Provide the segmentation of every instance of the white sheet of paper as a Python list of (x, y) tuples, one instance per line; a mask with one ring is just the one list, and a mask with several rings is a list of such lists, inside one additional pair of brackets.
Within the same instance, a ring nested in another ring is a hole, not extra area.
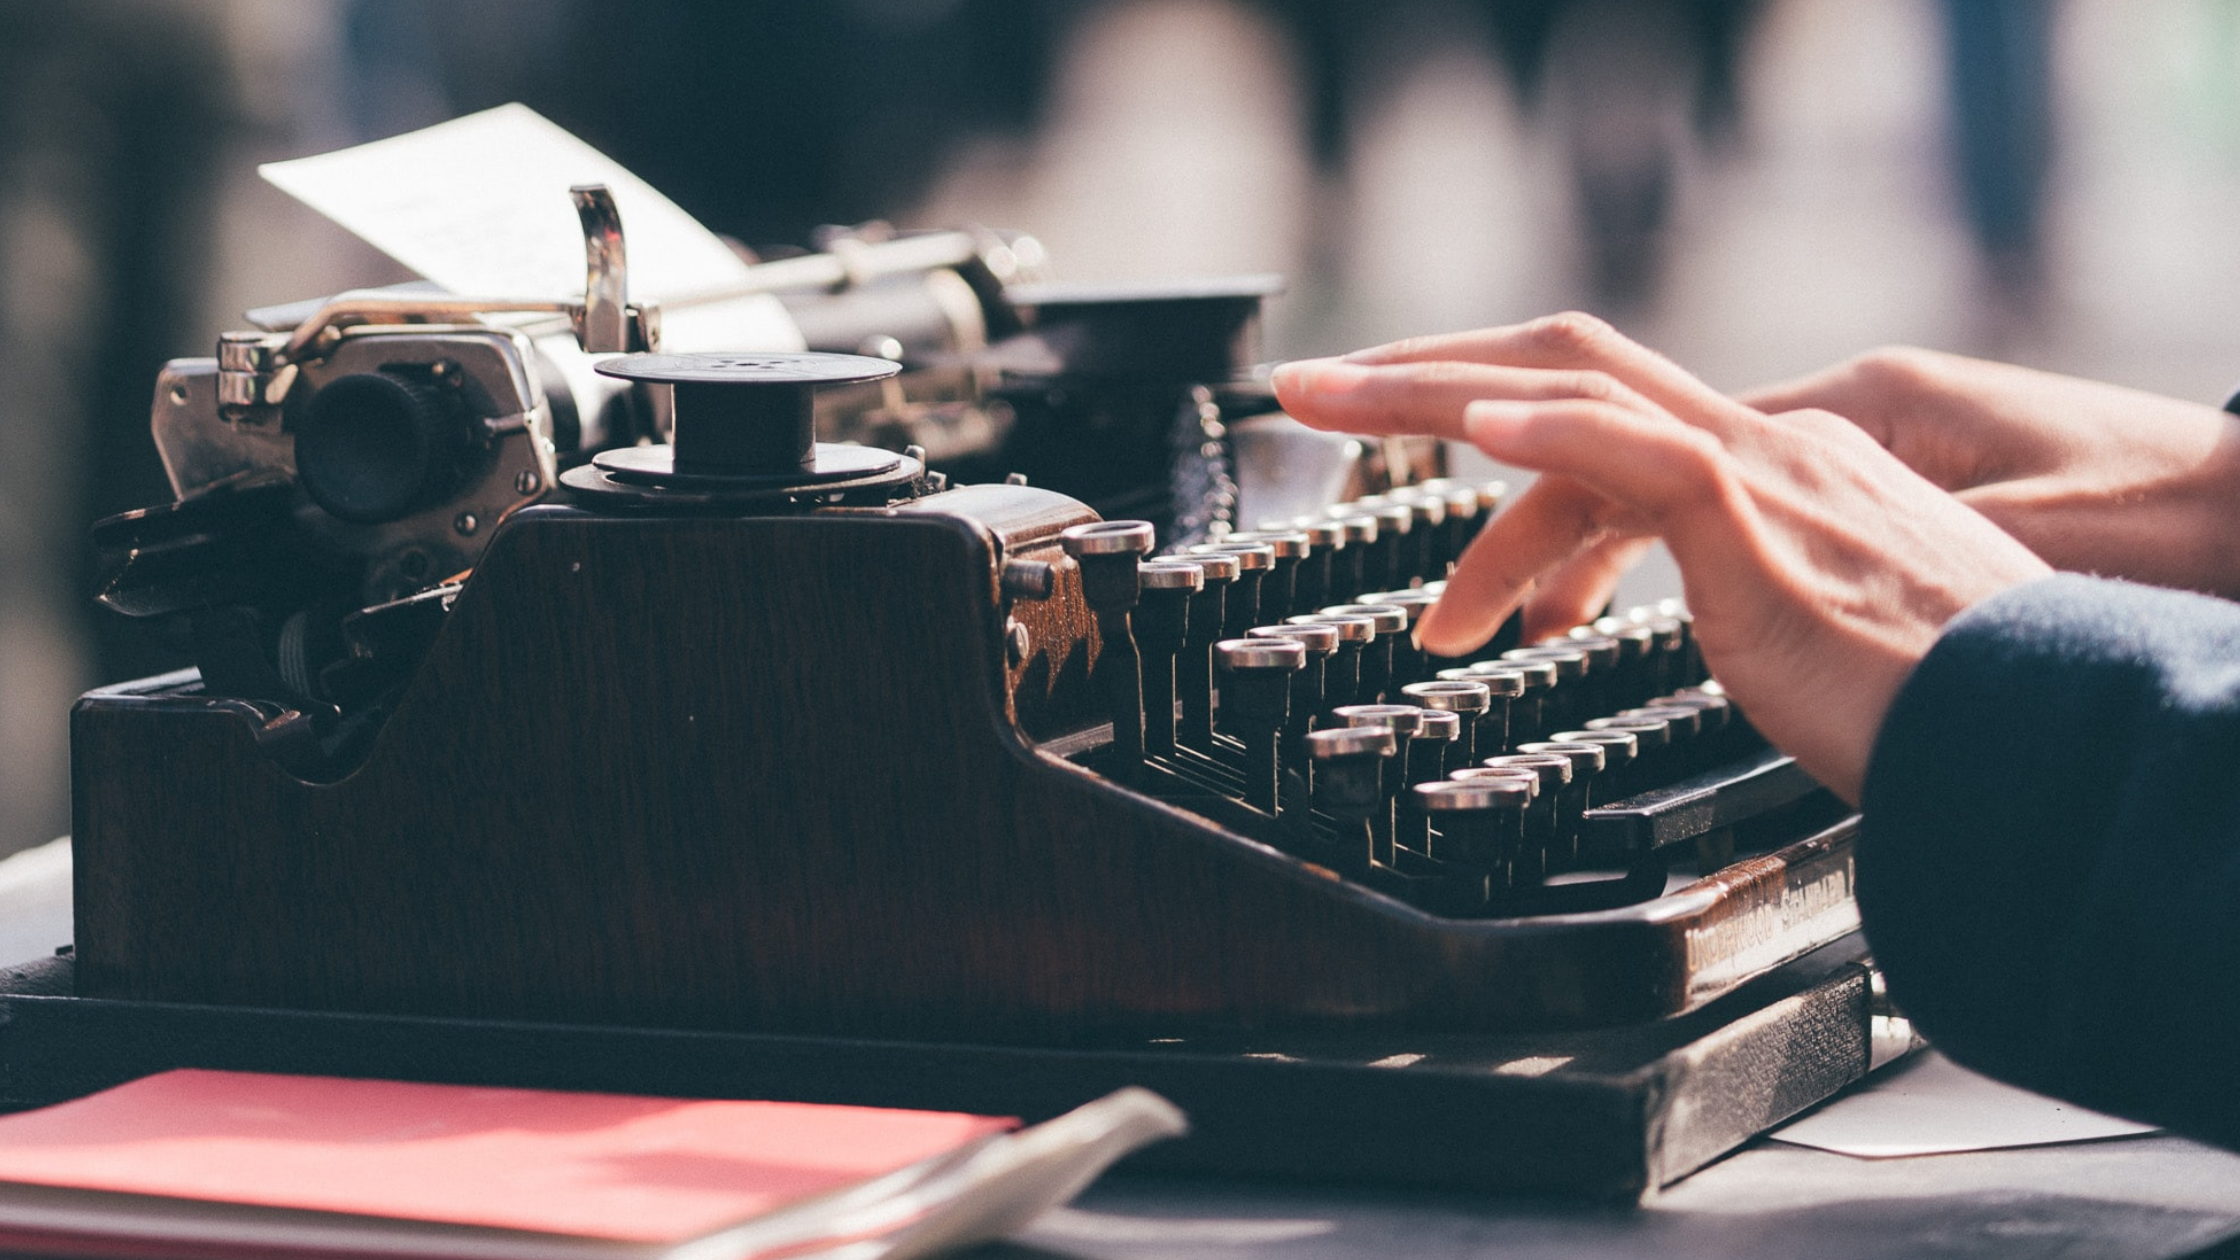
[(1957, 1065), (1935, 1051), (1924, 1051), (1872, 1078), (1848, 1094), (1768, 1135), (1777, 1140), (1864, 1158), (1885, 1158), (2065, 1143), (2153, 1133), (2154, 1127), (2103, 1115), (1991, 1080)]
[[(480, 297), (581, 298), (585, 281), (584, 246), (568, 187), (601, 182), (612, 190), (624, 229), (630, 297), (635, 300), (672, 300), (741, 279), (748, 265), (714, 233), (627, 169), (524, 105), (509, 104), (414, 132), (322, 155), (262, 165), (262, 177), (420, 274), (454, 293)], [(800, 336), (776, 300), (765, 295), (700, 307), (665, 323), (664, 349), (800, 349)], [(670, 321), (683, 336), (667, 335)]]

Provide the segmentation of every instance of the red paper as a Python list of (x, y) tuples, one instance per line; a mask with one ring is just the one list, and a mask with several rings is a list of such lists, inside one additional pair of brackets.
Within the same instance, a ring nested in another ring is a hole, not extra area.
[(656, 1243), (683, 1242), (812, 1195), (853, 1184), (1015, 1126), (1011, 1120), (957, 1114), (753, 1101), (707, 1101), (178, 1069), (85, 1098), (0, 1120), (0, 1181), (366, 1215)]

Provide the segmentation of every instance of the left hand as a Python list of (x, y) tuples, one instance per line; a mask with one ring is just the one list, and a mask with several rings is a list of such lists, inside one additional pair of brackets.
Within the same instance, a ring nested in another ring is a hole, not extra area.
[(1591, 548), (1617, 549), (1623, 541), (1661, 535), (1674, 553), (1706, 660), (1763, 733), (1841, 795), (1856, 801), (1875, 735), (1892, 698), (1948, 619), (1978, 600), (2051, 571), (2021, 544), (1911, 470), (1851, 423), (1824, 411), (1772, 415), (1737, 403), (1591, 317), (1573, 314), (1512, 327), (1403, 342), (1346, 357), (1285, 364), (1274, 377), (1279, 398), (1293, 416), (1314, 427), (1357, 433), (1419, 433), (1472, 442), (1495, 459), (1544, 473), (1462, 556), (1442, 601), (1420, 621), (1417, 634), (1432, 651), (1459, 656), (1482, 644), (1543, 576)]

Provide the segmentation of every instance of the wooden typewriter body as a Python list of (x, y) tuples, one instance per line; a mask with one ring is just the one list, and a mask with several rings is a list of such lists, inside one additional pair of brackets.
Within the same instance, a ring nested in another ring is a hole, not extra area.
[[(883, 508), (819, 508), (776, 515), (529, 509), (507, 522), (466, 585), (363, 764), (330, 783), (297, 778), (262, 744), (268, 710), (200, 693), (191, 672), (91, 692), (73, 712), (78, 997), (144, 1002), (592, 1025), (1049, 1045), (1227, 1029), (1533, 1030), (1640, 1023), (1689, 1011), (1854, 929), (1848, 826), (1841, 823), (1642, 903), (1569, 914), (1467, 920), (1430, 914), (1176, 803), (1096, 774), (1098, 634), (1059, 532), (1096, 517), (1073, 499), (1020, 485), (950, 490)], [(1040, 601), (1006, 595), (1003, 566), (1022, 560), (1054, 566), (1056, 590)]]

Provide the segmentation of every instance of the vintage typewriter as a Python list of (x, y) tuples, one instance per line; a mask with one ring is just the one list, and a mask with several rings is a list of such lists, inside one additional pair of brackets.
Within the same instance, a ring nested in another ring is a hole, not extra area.
[[(1156, 1155), (1170, 1167), (1629, 1195), (1681, 1175), (1907, 1046), (1857, 948), (1847, 811), (1762, 740), (1704, 670), (1679, 607), (1633, 609), (1536, 645), (1504, 638), (1468, 660), (1427, 658), (1407, 630), (1499, 503), (1500, 487), (1445, 475), (1435, 446), (1330, 444), (1283, 419), (1251, 366), (1263, 281), (1080, 291), (1029, 283), (1021, 241), (978, 233), (852, 238), (756, 272), (797, 310), (813, 353), (660, 354), (659, 309), (630, 304), (612, 201), (582, 188), (588, 291), (560, 309), (405, 291), (354, 295), (274, 315), (158, 381), (153, 428), (179, 497), (97, 527), (115, 566), (102, 600), (193, 653), (199, 668), (94, 691), (73, 712), (77, 927), (73, 955), (12, 974), (1, 1050), (11, 1101), (35, 1103), (176, 1063), (1046, 1112), (1121, 1081), (1160, 1088), (1193, 1114), (1197, 1135)], [(1316, 461), (1333, 499), (1270, 515), (1250, 487)]]

